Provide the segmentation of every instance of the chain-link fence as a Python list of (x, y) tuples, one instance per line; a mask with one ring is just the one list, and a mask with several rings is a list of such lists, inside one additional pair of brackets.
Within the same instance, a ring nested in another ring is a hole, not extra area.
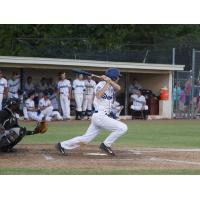
[(90, 44), (86, 38), (42, 38), (44, 39), (38, 38), (15, 38), (12, 42), (12, 47), (13, 51), (17, 56), (38, 57), (61, 58), (71, 59), (92, 60), (106, 61), (127, 62), (150, 63), (158, 63), (167, 64), (172, 63), (172, 48), (164, 48), (158, 47), (154, 45), (141, 45), (137, 44), (127, 45), (123, 45), (115, 49), (107, 49), (101, 50), (94, 48)]
[(177, 118), (186, 118), (191, 119), (200, 117), (200, 51), (193, 49), (191, 50), (190, 51), (190, 56), (187, 56), (188, 62), (189, 63), (188, 66), (189, 71), (177, 72), (174, 73), (174, 85), (173, 89), (174, 111), (174, 116)]

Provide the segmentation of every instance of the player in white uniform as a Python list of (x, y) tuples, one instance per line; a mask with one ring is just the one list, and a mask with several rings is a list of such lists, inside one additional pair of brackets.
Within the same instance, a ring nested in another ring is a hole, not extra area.
[(45, 118), (43, 114), (36, 108), (35, 109), (35, 104), (33, 100), (34, 98), (34, 92), (30, 92), (28, 96), (28, 98), (25, 102), (25, 106), (23, 110), (24, 114), (24, 116), (26, 119), (30, 119), (40, 122), (44, 120)]
[(39, 108), (41, 112), (45, 117), (47, 121), (51, 121), (52, 119), (59, 120), (63, 120), (63, 119), (58, 111), (54, 111), (54, 109), (50, 100), (48, 96), (49, 95), (47, 91), (45, 91), (44, 94), (43, 98), (39, 100)]
[(18, 91), (20, 88), (20, 76), (18, 74), (14, 72), (11, 79), (8, 80), (8, 98), (18, 98)]
[(61, 80), (57, 83), (57, 87), (60, 98), (60, 102), (63, 115), (63, 119), (65, 119), (69, 120), (70, 118), (70, 106), (71, 90), (71, 85), (70, 81), (65, 78), (66, 77), (65, 73), (59, 73), (60, 79)]
[(1, 70), (0, 71), (0, 110), (2, 110), (2, 104), (4, 96), (7, 97), (7, 91), (8, 93), (7, 88), (8, 86), (7, 81), (4, 77), (3, 79), (3, 74)]
[(78, 74), (76, 79), (73, 82), (73, 88), (72, 86), (73, 92), (73, 97), (75, 98), (76, 106), (76, 120), (78, 120), (82, 119), (83, 115), (83, 103), (85, 87), (85, 83), (83, 79), (83, 75), (82, 74)]
[(142, 111), (143, 113), (144, 118), (146, 119), (146, 118), (148, 114), (148, 106), (146, 104), (146, 100), (144, 96), (142, 95), (140, 90), (137, 90), (136, 94), (131, 95), (132, 101), (133, 99), (133, 104), (131, 105), (131, 109), (134, 111)]
[(104, 81), (99, 82), (96, 87), (95, 90), (95, 98), (94, 100), (95, 112), (92, 117), (91, 123), (85, 134), (81, 136), (73, 138), (69, 140), (61, 142), (57, 144), (57, 149), (63, 154), (64, 154), (66, 149), (67, 150), (73, 149), (78, 147), (82, 144), (86, 144), (92, 141), (100, 132), (103, 129), (110, 131), (111, 131), (111, 133), (104, 141), (100, 146), (100, 149), (110, 155), (115, 155), (111, 148), (112, 144), (121, 136), (128, 130), (127, 125), (108, 116), (111, 110), (111, 105), (113, 100), (114, 92), (114, 91), (118, 91), (121, 89), (117, 82), (120, 76), (120, 73), (118, 69), (112, 68), (107, 70), (105, 74), (107, 76), (101, 76), (101, 77)]
[(85, 81), (85, 90), (83, 104), (83, 111), (86, 116), (87, 114), (88, 120), (89, 118), (92, 114), (92, 109), (93, 103), (95, 92), (96, 82), (91, 78), (93, 77), (89, 76), (88, 77)]

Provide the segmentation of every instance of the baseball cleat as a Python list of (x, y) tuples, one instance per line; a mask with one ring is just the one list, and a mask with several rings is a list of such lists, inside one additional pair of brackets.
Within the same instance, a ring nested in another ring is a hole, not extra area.
[(57, 150), (61, 151), (59, 152), (62, 153), (64, 156), (65, 152), (65, 149), (62, 147), (60, 141), (56, 146)]
[(99, 148), (101, 149), (101, 150), (109, 155), (115, 156), (115, 154), (110, 147), (107, 146), (103, 143), (102, 142)]

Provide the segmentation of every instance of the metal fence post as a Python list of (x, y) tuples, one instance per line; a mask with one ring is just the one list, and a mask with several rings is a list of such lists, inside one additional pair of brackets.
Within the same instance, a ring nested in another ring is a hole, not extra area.
[[(176, 99), (175, 103), (174, 101), (174, 97), (173, 99), (174, 95), (173, 97), (174, 92), (175, 78), (175, 73), (173, 69), (172, 76), (172, 92), (171, 96), (172, 102), (172, 111), (171, 116), (173, 119), (173, 114), (175, 113), (174, 106), (174, 102), (176, 105), (176, 109), (177, 107), (177, 96)], [(177, 49), (173, 48), (172, 51), (172, 65), (174, 68), (175, 62), (175, 52), (176, 54), (175, 50)]]
[(129, 93), (128, 95), (129, 86), (128, 88), (129, 84), (129, 73), (126, 72), (125, 75), (125, 115), (128, 115), (128, 108), (129, 102), (128, 103), (129, 100), (129, 96), (128, 98)]
[(196, 52), (194, 48), (192, 50), (192, 75), (191, 80), (192, 84), (191, 97), (192, 106), (191, 107), (190, 118), (192, 118), (193, 117), (194, 107), (193, 101), (194, 91), (195, 75), (195, 61), (196, 57), (195, 59), (196, 53)]

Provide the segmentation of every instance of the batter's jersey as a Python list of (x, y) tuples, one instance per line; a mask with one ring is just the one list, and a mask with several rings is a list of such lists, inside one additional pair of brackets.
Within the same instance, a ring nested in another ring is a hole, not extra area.
[(85, 82), (85, 94), (88, 95), (93, 95), (95, 92), (96, 82), (93, 80), (87, 80), (83, 81)]
[(51, 101), (48, 99), (46, 100), (43, 98), (39, 100), (39, 106), (40, 108), (50, 106), (52, 106)]
[(144, 96), (142, 94), (140, 97), (137, 95), (133, 95), (131, 96), (133, 99), (133, 106), (142, 106), (144, 102), (145, 104), (146, 102), (146, 100)]
[(5, 78), (1, 78), (0, 81), (0, 94), (3, 94), (4, 93), (4, 89), (8, 87), (8, 84), (6, 79)]
[(85, 84), (84, 80), (80, 80), (76, 79), (73, 81), (73, 86), (74, 94), (83, 94), (85, 90)]
[(13, 80), (11, 79), (9, 80), (8, 81), (8, 90), (11, 94), (12, 93), (16, 94), (20, 88), (20, 79)]
[(71, 89), (71, 84), (69, 80), (65, 79), (64, 80), (60, 80), (57, 84), (57, 88), (58, 88), (60, 94), (63, 94), (68, 95), (69, 93), (70, 87)]
[[(104, 94), (101, 98), (97, 98), (95, 95), (94, 102), (95, 111), (101, 112), (102, 111), (107, 113), (108, 115), (111, 111), (111, 110), (114, 94), (114, 90), (112, 86), (110, 85), (107, 89)], [(96, 93), (103, 88), (106, 83), (105, 81), (101, 81), (96, 85), (95, 89), (95, 93)]]
[(34, 109), (35, 108), (35, 104), (33, 100), (29, 99), (28, 99), (25, 101), (25, 105), (27, 109)]

